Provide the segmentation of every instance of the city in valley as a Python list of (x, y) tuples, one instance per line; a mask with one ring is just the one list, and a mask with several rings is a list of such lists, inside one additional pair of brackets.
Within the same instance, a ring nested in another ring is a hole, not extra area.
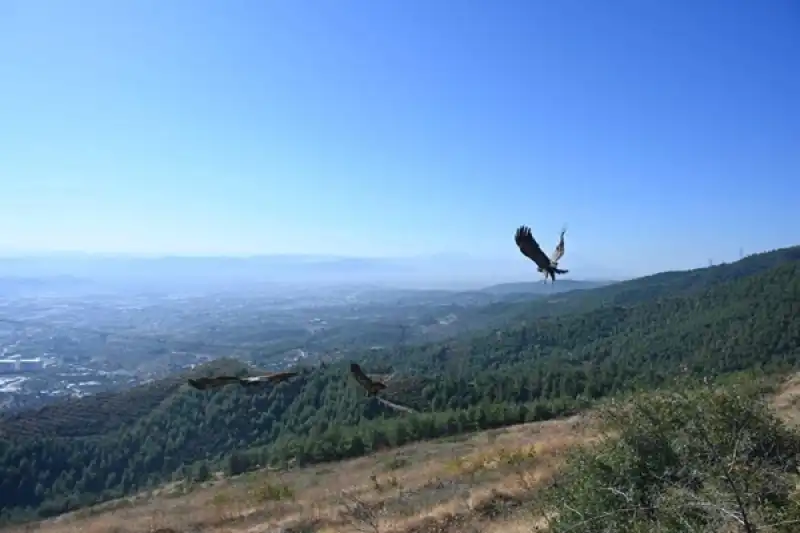
[[(399, 277), (397, 289), (375, 274), (373, 283), (357, 283), (357, 277), (321, 276), (323, 283), (310, 283), (280, 270), (284, 283), (272, 282), (256, 274), (243, 278), (222, 267), (216, 271), (198, 259), (194, 278), (176, 275), (160, 265), (151, 267), (156, 273), (126, 277), (102, 272), (56, 273), (48, 269), (37, 277), (21, 275), (18, 270), (0, 278), (0, 408), (6, 412), (45, 404), (55, 399), (123, 389), (186, 371), (201, 363), (221, 357), (233, 357), (267, 370), (277, 370), (302, 362), (313, 365), (340, 357), (343, 351), (360, 349), (391, 350), (408, 343), (444, 339), (475, 328), (492, 326), (492, 318), (482, 317), (481, 309), (493, 304), (520, 304), (532, 298), (568, 290), (601, 286), (608, 282), (564, 280), (552, 287), (536, 282), (482, 286), (474, 280), (471, 288), (420, 288), (424, 281)], [(318, 268), (334, 271), (329, 263)]]

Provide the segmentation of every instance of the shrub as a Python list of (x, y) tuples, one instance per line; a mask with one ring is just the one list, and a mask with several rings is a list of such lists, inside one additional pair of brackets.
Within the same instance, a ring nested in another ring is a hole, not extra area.
[(640, 395), (625, 405), (609, 406), (602, 413), (606, 437), (597, 445), (580, 449), (571, 455), (564, 470), (554, 479), (551, 489), (544, 491), (541, 512), (550, 519), (551, 532), (589, 533), (702, 532), (739, 531), (753, 533), (759, 531), (788, 532), (800, 530), (800, 507), (796, 493), (800, 452), (800, 436), (780, 421), (761, 397), (758, 388), (735, 384), (718, 390), (703, 386), (679, 392), (674, 391)]

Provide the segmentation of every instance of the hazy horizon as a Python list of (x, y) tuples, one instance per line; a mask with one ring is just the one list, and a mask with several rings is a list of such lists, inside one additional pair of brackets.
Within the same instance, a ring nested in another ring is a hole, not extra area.
[(466, 253), (498, 263), (497, 274), (536, 272), (513, 245), (513, 231), (528, 224), (547, 253), (553, 249), (563, 224), (569, 227), (564, 265), (572, 276), (635, 276), (738, 259), (740, 247), (747, 254), (800, 242), (800, 150), (800, 75), (796, 4), (787, 1), (555, 2), (508, 1), (503, 3), (345, 0), (333, 3), (178, 1), (161, 2), (8, 2), (0, 10), (0, 146), (0, 249), (18, 254), (57, 250), (179, 256), (301, 254), (397, 258)]
[[(301, 254), (205, 255), (109, 254), (86, 252), (42, 252), (28, 255), (0, 255), (0, 278), (54, 278), (66, 276), (85, 281), (141, 284), (148, 285), (209, 283), (236, 286), (277, 283), (315, 285), (373, 285), (402, 288), (478, 288), (508, 283), (541, 282), (541, 274), (536, 271), (536, 266), (517, 252), (509, 257), (493, 257), (456, 253), (425, 254), (412, 256), (372, 257)], [(627, 272), (594, 264), (577, 254), (569, 263), (570, 272), (558, 279), (576, 282), (604, 282), (621, 281), (663, 272)], [(739, 260), (739, 255), (714, 262), (714, 265)], [(683, 270), (706, 267), (707, 263), (687, 266)], [(769, 250), (756, 250), (742, 254), (760, 253)]]
[[(168, 284), (212, 283), (238, 285), (273, 283), (297, 283), (318, 285), (345, 284), (426, 288), (463, 287), (477, 288), (499, 284), (542, 280), (534, 264), (521, 256), (511, 261), (490, 258), (470, 257), (464, 254), (445, 254), (404, 257), (339, 257), (296, 254), (289, 255), (219, 256), (156, 256), (72, 254), (42, 254), (35, 256), (0, 257), (0, 277), (39, 278), (66, 276), (93, 281), (121, 283)], [(631, 276), (618, 275), (596, 268), (592, 270), (581, 269), (577, 276), (566, 275), (559, 279), (582, 281), (621, 280)]]

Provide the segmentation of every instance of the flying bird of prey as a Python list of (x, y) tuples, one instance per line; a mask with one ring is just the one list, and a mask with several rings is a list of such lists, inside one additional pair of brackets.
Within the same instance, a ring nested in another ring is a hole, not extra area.
[[(540, 246), (533, 236), (530, 228), (523, 225), (516, 230), (515, 237), (515, 242), (522, 253), (536, 264), (539, 272), (544, 272), (546, 282), (548, 275), (555, 283), (555, 274), (563, 274), (568, 273), (568, 270), (557, 268), (557, 261), (554, 263), (542, 250)], [(556, 260), (560, 259), (564, 252), (563, 245), (563, 232), (562, 235), (562, 240), (557, 247), (553, 256)]]
[(382, 390), (386, 389), (387, 385), (383, 382), (376, 379), (373, 379), (366, 374), (357, 363), (350, 363), (350, 370), (351, 374), (355, 379), (368, 393), (368, 395), (373, 396)]
[[(559, 242), (550, 258), (550, 261), (553, 267), (557, 267), (558, 262), (563, 256), (565, 252), (564, 236), (566, 232), (566, 227), (561, 230), (560, 238)], [(537, 267), (537, 271), (541, 273), (542, 272), (546, 272), (540, 267)], [(547, 274), (545, 273), (545, 283), (547, 278)]]
[(218, 388), (227, 385), (237, 383), (244, 387), (260, 385), (266, 383), (275, 385), (297, 375), (297, 372), (278, 372), (262, 375), (244, 377), (228, 376), (223, 376), (192, 378), (188, 379), (189, 384), (194, 388), (200, 390), (205, 390), (213, 388)]
[(350, 363), (350, 373), (354, 378), (367, 392), (368, 396), (375, 397), (379, 402), (388, 407), (396, 410), (411, 413), (416, 412), (412, 408), (391, 402), (377, 395), (387, 388), (387, 384), (378, 379), (373, 379), (365, 373), (357, 363)]

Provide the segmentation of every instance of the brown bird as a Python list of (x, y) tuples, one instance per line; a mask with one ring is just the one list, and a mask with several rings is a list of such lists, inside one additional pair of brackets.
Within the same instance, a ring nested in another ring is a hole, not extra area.
[(555, 274), (563, 274), (568, 273), (568, 270), (557, 268), (557, 260), (560, 259), (564, 252), (562, 232), (562, 240), (557, 247), (553, 256), (556, 260), (556, 263), (547, 257), (536, 240), (535, 240), (529, 227), (523, 225), (516, 230), (515, 237), (515, 242), (522, 253), (536, 264), (538, 272), (544, 272), (546, 282), (548, 275), (555, 283)]
[(355, 379), (367, 392), (370, 397), (375, 397), (377, 401), (390, 408), (400, 411), (411, 413), (416, 412), (412, 408), (395, 403), (378, 396), (377, 394), (387, 388), (387, 385), (382, 381), (377, 380), (370, 377), (365, 373), (357, 363), (350, 363), (350, 372)]
[(192, 378), (188, 379), (189, 384), (194, 388), (200, 390), (204, 390), (212, 388), (218, 388), (227, 385), (237, 383), (242, 386), (254, 386), (267, 383), (274, 385), (287, 380), (292, 377), (297, 376), (298, 372), (278, 372), (262, 375), (242, 377), (230, 376), (223, 376)]
[(374, 380), (364, 373), (360, 366), (356, 363), (350, 363), (350, 371), (352, 375), (356, 380), (367, 392), (372, 397), (382, 390), (386, 389), (387, 385), (380, 381)]
[[(550, 258), (550, 261), (553, 267), (557, 267), (558, 262), (563, 256), (565, 252), (564, 236), (566, 231), (566, 227), (561, 230), (560, 238), (559, 242)], [(537, 272), (545, 272), (541, 267), (537, 267)], [(545, 274), (545, 283), (547, 278), (547, 274)]]

